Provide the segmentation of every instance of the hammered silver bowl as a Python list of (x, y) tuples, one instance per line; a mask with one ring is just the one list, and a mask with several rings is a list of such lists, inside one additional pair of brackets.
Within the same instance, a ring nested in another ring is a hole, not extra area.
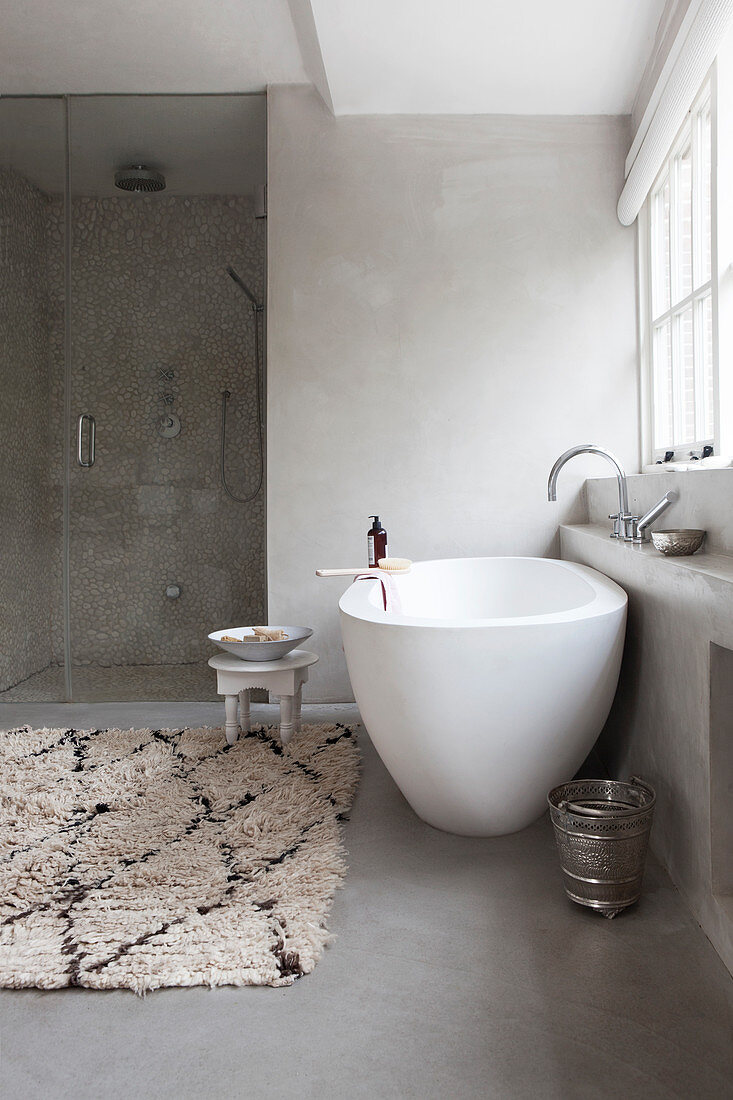
[(670, 530), (651, 531), (651, 537), (654, 547), (663, 554), (670, 556), (688, 556), (694, 554), (702, 545), (706, 532), (698, 529), (670, 529)]

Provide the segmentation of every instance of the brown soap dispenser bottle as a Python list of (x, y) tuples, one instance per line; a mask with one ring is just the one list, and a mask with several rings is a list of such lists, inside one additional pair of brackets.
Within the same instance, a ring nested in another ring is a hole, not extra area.
[(371, 528), (368, 532), (368, 561), (369, 567), (377, 567), (379, 559), (388, 557), (387, 546), (387, 532), (380, 523), (378, 515), (368, 517), (374, 521)]

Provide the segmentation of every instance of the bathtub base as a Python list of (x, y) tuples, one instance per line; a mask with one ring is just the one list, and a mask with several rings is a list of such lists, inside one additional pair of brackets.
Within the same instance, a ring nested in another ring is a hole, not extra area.
[(479, 838), (497, 837), (515, 834), (531, 826), (543, 816), (546, 810), (545, 799), (543, 805), (535, 812), (520, 818), (508, 814), (505, 818), (495, 815), (488, 819), (482, 818), (478, 815), (469, 819), (460, 814), (437, 817), (432, 814), (428, 816), (420, 813), (407, 801), (420, 820), (434, 829), (454, 835)]
[(511, 835), (520, 832), (534, 824), (542, 816), (542, 812), (538, 814), (529, 821), (520, 824), (516, 827), (504, 828), (498, 826), (493, 828), (487, 825), (479, 825), (467, 828), (459, 826), (452, 827), (454, 822), (430, 820), (418, 813), (411, 807), (421, 821), (432, 828), (452, 835), (484, 839)]
[[(410, 761), (401, 760), (395, 750), (395, 736), (404, 736), (406, 724), (384, 721), (376, 726), (364, 717), (363, 710), (370, 711), (366, 699), (361, 713), (364, 725), (379, 755), (411, 809), (423, 822), (440, 831), (468, 837), (496, 837), (520, 832), (540, 819), (547, 811), (547, 794), (552, 788), (574, 777), (594, 745), (605, 721), (584, 731), (584, 736), (562, 746), (552, 759), (548, 753), (541, 754), (535, 745), (533, 757), (514, 757), (512, 769), (505, 769), (490, 748), (501, 740), (498, 731), (484, 726), (483, 752), (477, 750), (467, 769), (459, 766), (441, 768), (439, 789), (417, 758)], [(545, 744), (556, 742), (563, 731), (551, 730)], [(448, 732), (433, 730), (443, 741), (456, 731), (448, 726)], [(428, 732), (424, 726), (415, 733), (429, 741)]]
[[(460, 797), (456, 797), (455, 804), (449, 812), (437, 814), (433, 809), (420, 811), (405, 795), (406, 800), (417, 817), (426, 824), (440, 831), (459, 836), (482, 838), (506, 836), (520, 832), (537, 822), (547, 811), (546, 795), (553, 787), (564, 781), (561, 779), (556, 782), (551, 779), (536, 799), (534, 805), (520, 814), (511, 806), (495, 807), (489, 812), (481, 812), (481, 807), (476, 807), (474, 812), (467, 813)], [(576, 773), (580, 765), (579, 763), (572, 774)]]

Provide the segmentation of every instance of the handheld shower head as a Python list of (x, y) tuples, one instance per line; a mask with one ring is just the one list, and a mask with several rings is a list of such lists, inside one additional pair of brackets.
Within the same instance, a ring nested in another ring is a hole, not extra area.
[(227, 265), (226, 270), (228, 274), (232, 279), (240, 288), (249, 300), (254, 308), (259, 311), (263, 308), (261, 304), (257, 299), (255, 295), (245, 283), (232, 266)]

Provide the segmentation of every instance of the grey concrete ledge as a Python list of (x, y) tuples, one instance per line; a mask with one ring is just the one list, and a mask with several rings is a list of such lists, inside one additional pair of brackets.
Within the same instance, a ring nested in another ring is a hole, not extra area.
[(648, 563), (650, 567), (657, 566), (669, 576), (669, 570), (681, 570), (712, 578), (733, 585), (733, 556), (714, 551), (708, 552), (703, 548), (694, 555), (678, 557), (662, 555), (650, 542), (639, 545), (611, 539), (609, 535), (610, 521), (606, 524), (561, 525), (560, 531), (574, 537), (600, 541), (620, 554), (633, 554)]

